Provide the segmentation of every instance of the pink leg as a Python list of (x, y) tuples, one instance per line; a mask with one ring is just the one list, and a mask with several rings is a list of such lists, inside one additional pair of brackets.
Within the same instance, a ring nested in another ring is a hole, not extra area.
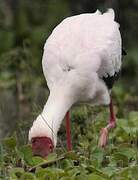
[(112, 100), (112, 96), (111, 98), (110, 105), (109, 104), (110, 113), (110, 117), (108, 125), (106, 127), (101, 129), (100, 135), (99, 146), (101, 147), (105, 147), (107, 143), (108, 135), (108, 131), (113, 128), (115, 128), (116, 124), (116, 118), (114, 112)]
[(67, 149), (69, 151), (73, 150), (72, 149), (71, 135), (70, 121), (70, 115), (69, 110), (66, 114), (66, 135)]

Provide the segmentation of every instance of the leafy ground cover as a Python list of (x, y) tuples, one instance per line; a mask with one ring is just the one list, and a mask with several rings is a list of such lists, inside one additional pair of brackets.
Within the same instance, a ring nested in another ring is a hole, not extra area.
[[(63, 148), (64, 142), (59, 133), (59, 147), (51, 154), (45, 159), (32, 155), (31, 148), (29, 145), (20, 145), (18, 139), (16, 135), (5, 139), (0, 145), (0, 179), (11, 179), (36, 180), (34, 179), (43, 180), (47, 179), (50, 180), (54, 180), (59, 179), (66, 180), (70, 179), (75, 180), (86, 180), (84, 179), (93, 180), (102, 180), (106, 179), (117, 180), (138, 179), (138, 111), (132, 111), (128, 113), (127, 117), (117, 119), (117, 125), (116, 129), (111, 132), (109, 138), (109, 143), (107, 147), (103, 149), (98, 147), (98, 140), (100, 128), (104, 126), (108, 117), (108, 111), (104, 108), (99, 109), (88, 106), (83, 106), (75, 108), (72, 112), (72, 123), (73, 139), (74, 151), (68, 152), (67, 153), (64, 147)], [(60, 133), (62, 134), (64, 130), (64, 126), (63, 126)]]

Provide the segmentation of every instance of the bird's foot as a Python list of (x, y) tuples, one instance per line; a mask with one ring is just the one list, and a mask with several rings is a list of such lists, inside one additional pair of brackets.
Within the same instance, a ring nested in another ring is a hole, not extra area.
[(108, 128), (104, 127), (106, 128), (102, 128), (100, 133), (99, 146), (101, 147), (105, 147), (107, 143), (108, 135)]

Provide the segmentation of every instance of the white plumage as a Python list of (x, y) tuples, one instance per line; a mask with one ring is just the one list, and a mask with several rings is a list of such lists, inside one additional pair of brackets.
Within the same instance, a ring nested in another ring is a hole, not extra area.
[(114, 11), (110, 8), (106, 13), (102, 14), (98, 10), (94, 13), (83, 14), (66, 18), (55, 28), (50, 36), (47, 40), (44, 47), (44, 52), (42, 61), (43, 71), (50, 91), (50, 95), (41, 115), (38, 116), (29, 132), (29, 138), (30, 140), (34, 137), (46, 136), (51, 138), (55, 146), (57, 141), (57, 133), (59, 129), (61, 123), (66, 113), (70, 108), (74, 104), (78, 102), (83, 102), (87, 101), (94, 105), (106, 104), (110, 104), (110, 96), (109, 91), (105, 83), (102, 79), (102, 77), (112, 76), (120, 70), (121, 64), (121, 39), (119, 29), (119, 25), (114, 20)]

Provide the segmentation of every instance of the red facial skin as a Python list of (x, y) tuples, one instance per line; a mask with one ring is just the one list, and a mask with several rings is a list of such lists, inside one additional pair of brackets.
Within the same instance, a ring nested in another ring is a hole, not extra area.
[(40, 156), (44, 158), (45, 157), (50, 153), (53, 151), (54, 147), (52, 140), (48, 137), (34, 137), (34, 139), (33, 137), (31, 141), (32, 145), (32, 149), (33, 155)]

